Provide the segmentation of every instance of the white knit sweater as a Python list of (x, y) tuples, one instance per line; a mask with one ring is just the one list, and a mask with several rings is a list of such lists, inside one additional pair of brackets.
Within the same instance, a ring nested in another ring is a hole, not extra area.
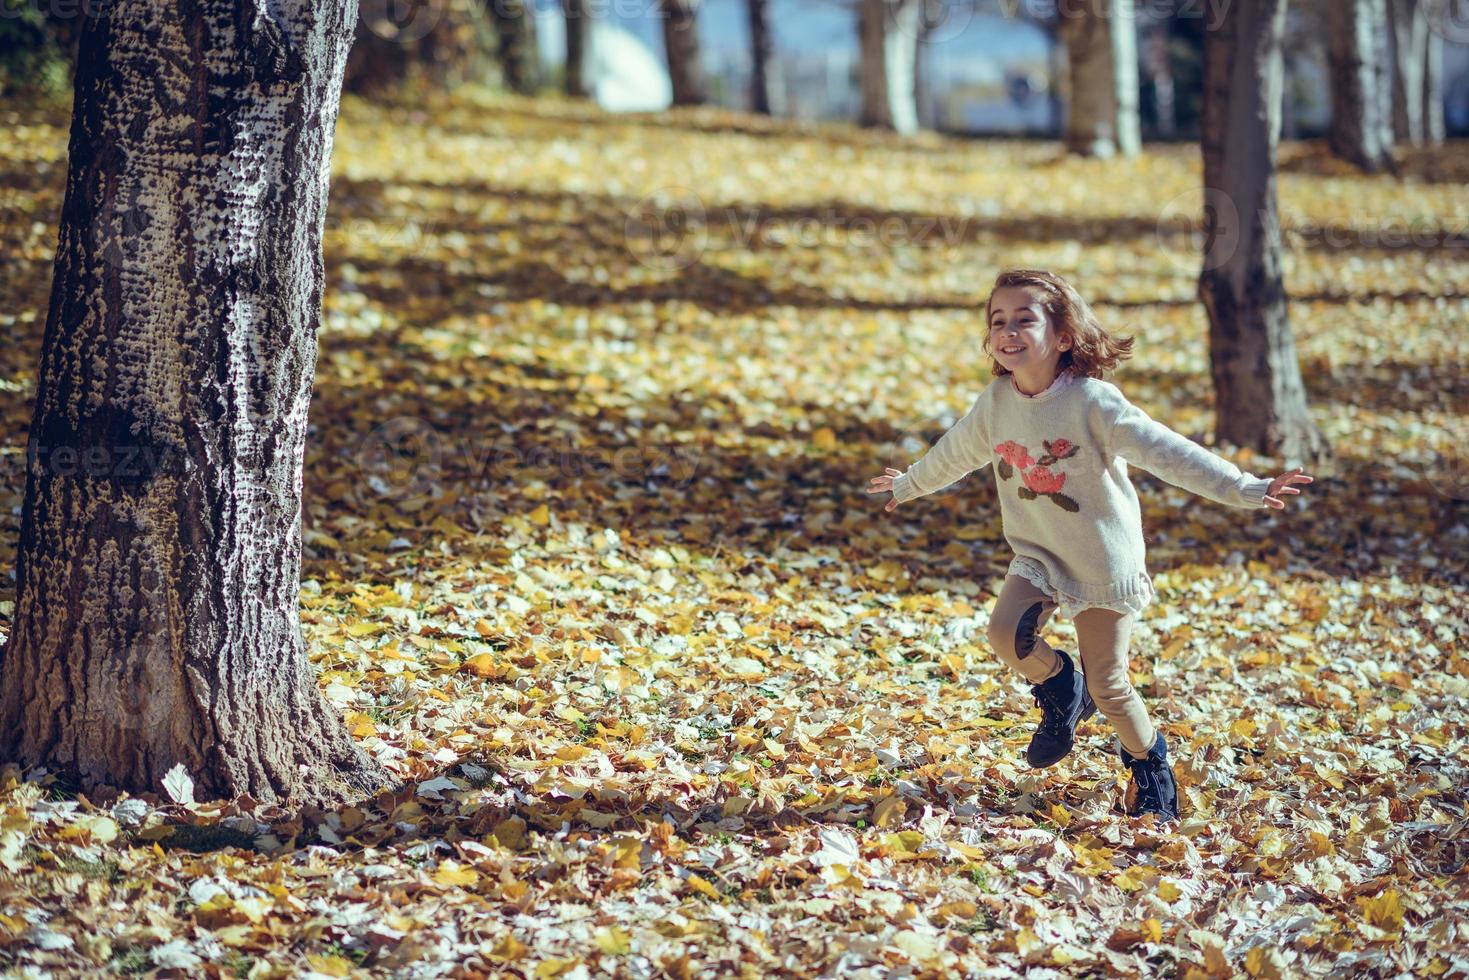
[(987, 384), (965, 416), (892, 483), (894, 497), (901, 502), (935, 492), (987, 465), (993, 465), (1005, 537), (1015, 554), (1007, 573), (1025, 577), (1058, 603), (1058, 614), (1069, 619), (1085, 608), (1098, 607), (1140, 613), (1156, 596), (1147, 568), (1140, 505), (1126, 466), (1131, 463), (1172, 484), (1219, 503), (1244, 508), (1261, 508), (1271, 481), (1249, 473), (1153, 419), (1129, 401), (1113, 383), (1062, 371), (1048, 389), (1031, 397), (1020, 393), (1009, 374)]

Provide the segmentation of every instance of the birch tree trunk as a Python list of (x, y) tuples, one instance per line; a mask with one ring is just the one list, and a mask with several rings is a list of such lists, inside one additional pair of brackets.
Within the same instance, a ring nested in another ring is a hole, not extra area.
[(697, 25), (697, 12), (700, 0), (661, 0), (664, 38), (674, 105), (702, 105), (708, 102), (708, 87), (703, 68)]
[(915, 88), (921, 0), (861, 0), (858, 22), (861, 92), (860, 123), (865, 126), (889, 129), (905, 135), (915, 133), (919, 129)]
[(565, 93), (571, 97), (585, 98), (594, 95), (593, 67), (594, 63), (593, 37), (595, 28), (593, 7), (589, 0), (562, 0), (562, 8), (565, 21)]
[(344, 66), (357, 12), (354, 0), (201, 0), (181, 11), (145, 0), (115, 0), (83, 26), (69, 152), (69, 168), (29, 441), (13, 627), (0, 664), (0, 757), (65, 773), (85, 790), (104, 785), (159, 793), (161, 776), (180, 763), (203, 798), (249, 794), (263, 801), (328, 803), (373, 790), (387, 781), (325, 702), (306, 656), (299, 621), (302, 465), (323, 281), (321, 246), (332, 141)]
[(1386, 73), (1380, 57), (1380, 43), (1387, 26), (1385, 0), (1331, 0), (1327, 4), (1328, 57), (1332, 104), (1327, 143), (1334, 154), (1368, 173), (1380, 172), (1390, 165), (1391, 125), (1383, 107), (1390, 104), (1384, 97), (1382, 88)]
[(1209, 317), (1213, 382), (1216, 394), (1216, 432), (1220, 438), (1263, 452), (1300, 460), (1320, 458), (1329, 448), (1310, 418), (1288, 315), (1281, 259), (1281, 239), (1277, 208), (1275, 157), (1280, 131), (1283, 78), (1281, 39), (1284, 28), (1286, 0), (1232, 0), (1219, 22), (1206, 29), (1202, 134), (1204, 170), (1206, 252), (1198, 290)]
[(529, 4), (524, 0), (488, 0), (498, 34), (498, 52), (505, 85), (513, 92), (524, 95), (533, 94), (540, 86), (538, 53), (535, 32), (533, 0)]
[(772, 113), (769, 75), (769, 67), (772, 55), (772, 41), (769, 22), (768, 0), (747, 0), (747, 10), (749, 22), (751, 50), (751, 107), (754, 112), (767, 115)]
[(1138, 92), (1136, 25), (1134, 0), (1062, 0), (1057, 5), (1057, 33), (1068, 59), (1068, 92), (1066, 142), (1069, 153), (1106, 158), (1119, 154), (1135, 157), (1141, 150)]

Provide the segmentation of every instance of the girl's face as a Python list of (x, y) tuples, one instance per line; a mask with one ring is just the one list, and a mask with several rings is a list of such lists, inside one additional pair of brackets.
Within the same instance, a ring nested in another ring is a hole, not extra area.
[(1048, 366), (1053, 375), (1063, 352), (1071, 347), (1070, 339), (1057, 331), (1044, 310), (1042, 293), (1028, 287), (1003, 287), (993, 292), (990, 304), (990, 348), (997, 361), (1008, 370), (1028, 375), (1040, 373), (1036, 370)]

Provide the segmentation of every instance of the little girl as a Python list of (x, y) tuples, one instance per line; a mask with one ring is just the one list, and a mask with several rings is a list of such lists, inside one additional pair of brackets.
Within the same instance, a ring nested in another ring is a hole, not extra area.
[[(867, 493), (892, 492), (885, 509), (947, 487), (972, 471), (993, 463), (1005, 537), (1015, 554), (989, 619), (988, 638), (1002, 660), (1029, 680), (1043, 716), (1026, 753), (1033, 767), (1051, 767), (1070, 752), (1077, 724), (1099, 710), (1117, 731), (1119, 756), (1134, 775), (1124, 804), (1131, 815), (1154, 813), (1163, 821), (1178, 817), (1178, 795), (1165, 741), (1129, 680), (1127, 653), (1130, 632), (1155, 595), (1146, 566), (1140, 505), (1126, 467), (1128, 462), (1213, 501), (1243, 508), (1284, 507), (1283, 495), (1301, 493), (1289, 484), (1314, 482), (1298, 468), (1272, 479), (1258, 478), (1149, 417), (1101, 375), (1132, 355), (1133, 339), (1109, 337), (1075, 289), (1061, 277), (1043, 270), (1010, 270), (999, 275), (985, 309), (988, 329), (982, 348), (992, 357), (994, 380), (983, 389), (966, 415), (904, 473), (892, 468), (871, 480)], [(1074, 621), (1081, 669), (1039, 636), (1045, 621), (1055, 611)]]

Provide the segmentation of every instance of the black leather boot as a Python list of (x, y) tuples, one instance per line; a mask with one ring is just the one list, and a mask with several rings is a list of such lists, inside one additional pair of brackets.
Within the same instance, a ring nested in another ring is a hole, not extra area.
[(1096, 707), (1087, 691), (1082, 673), (1076, 670), (1070, 657), (1064, 652), (1056, 650), (1062, 662), (1062, 670), (1047, 681), (1032, 686), (1033, 695), (1044, 715), (1027, 749), (1027, 760), (1033, 767), (1044, 768), (1056, 764), (1070, 752), (1073, 745), (1075, 731), (1079, 723), (1095, 713)]
[(1179, 798), (1173, 771), (1167, 759), (1167, 747), (1162, 732), (1158, 730), (1154, 744), (1146, 759), (1136, 759), (1118, 742), (1118, 751), (1124, 763), (1132, 773), (1132, 781), (1125, 798), (1128, 815), (1136, 816), (1151, 812), (1157, 814), (1161, 821), (1177, 820), (1179, 813)]

